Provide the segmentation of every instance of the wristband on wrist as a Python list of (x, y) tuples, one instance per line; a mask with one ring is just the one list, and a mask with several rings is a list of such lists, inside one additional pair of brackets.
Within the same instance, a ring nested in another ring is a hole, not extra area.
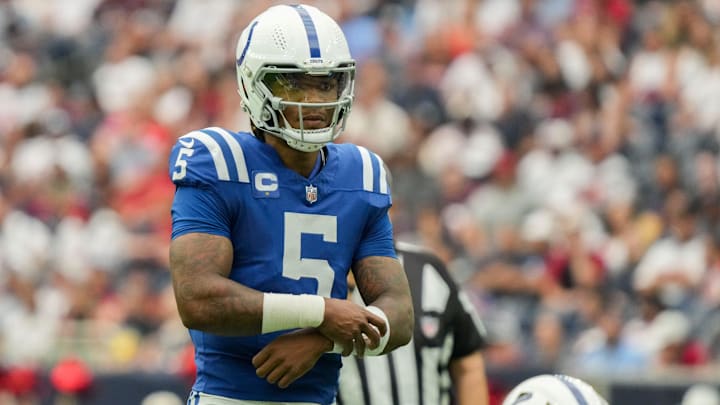
[(365, 351), (365, 355), (374, 356), (381, 355), (386, 347), (389, 340), (390, 334), (390, 324), (388, 319), (384, 311), (378, 307), (372, 305), (365, 308), (369, 311), (382, 318), (385, 322), (386, 328), (386, 332), (380, 339), (379, 345), (374, 349), (369, 349)]
[(299, 295), (291, 294), (264, 293), (263, 298), (263, 312), (261, 333), (268, 333), (283, 330), (310, 327), (317, 327), (323, 322), (324, 318), (325, 302), (323, 296), (304, 294)]
[[(385, 313), (379, 307), (373, 306), (367, 306), (366, 309), (376, 315), (381, 317), (385, 321), (386, 327), (386, 331), (385, 335), (381, 336), (379, 344), (377, 348), (373, 349), (366, 348), (365, 355), (372, 356), (377, 356), (382, 354), (389, 340), (390, 332), (390, 325), (387, 317)], [(329, 353), (343, 354), (343, 348), (338, 342), (334, 342), (333, 348)], [(355, 349), (353, 349), (351, 355), (356, 355)], [(374, 327), (374, 325), (370, 325)]]

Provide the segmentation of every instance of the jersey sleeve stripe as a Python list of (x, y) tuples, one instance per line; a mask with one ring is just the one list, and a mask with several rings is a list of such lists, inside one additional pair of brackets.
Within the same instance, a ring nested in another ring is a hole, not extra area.
[(357, 146), (360, 153), (362, 159), (363, 173), (363, 189), (370, 192), (374, 191), (374, 180), (372, 162), (371, 158), (370, 153), (367, 149), (361, 146)]
[(388, 194), (388, 187), (387, 174), (385, 169), (385, 165), (383, 161), (380, 157), (381, 156), (376, 155), (377, 158), (379, 163), (379, 175), (380, 177), (379, 182), (380, 180), (379, 192), (383, 194)]
[(217, 175), (220, 180), (230, 180), (230, 178), (227, 163), (223, 155), (220, 145), (209, 135), (200, 131), (194, 131), (181, 137), (181, 139), (194, 138), (201, 142), (207, 148), (210, 153), (214, 163)]
[(238, 182), (249, 183), (249, 176), (242, 148), (239, 142), (225, 129), (218, 127), (211, 127), (206, 129), (216, 132), (223, 138), (229, 147), (237, 170)]

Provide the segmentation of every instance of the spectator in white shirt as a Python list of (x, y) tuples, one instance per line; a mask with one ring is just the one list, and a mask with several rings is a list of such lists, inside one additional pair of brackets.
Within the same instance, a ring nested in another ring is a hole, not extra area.
[(706, 252), (705, 239), (697, 227), (697, 212), (699, 208), (698, 204), (683, 192), (678, 190), (670, 196), (666, 205), (666, 215), (668, 219), (668, 235), (655, 242), (644, 255), (635, 270), (634, 279), (634, 289), (641, 293), (647, 293), (658, 292), (666, 305), (671, 306), (679, 306), (692, 296), (688, 294), (701, 282), (705, 269), (705, 256)]

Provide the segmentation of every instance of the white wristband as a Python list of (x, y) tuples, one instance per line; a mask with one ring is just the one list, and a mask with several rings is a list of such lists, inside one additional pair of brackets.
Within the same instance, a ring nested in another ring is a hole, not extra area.
[(310, 327), (317, 327), (323, 322), (324, 318), (325, 302), (323, 296), (304, 294), (300, 295), (288, 294), (265, 293), (263, 299), (263, 309), (262, 328), (261, 332), (262, 334), (283, 330)]
[[(366, 309), (376, 315), (381, 317), (385, 321), (386, 329), (386, 334), (381, 336), (379, 344), (375, 349), (371, 349), (367, 348), (365, 351), (365, 355), (373, 356), (377, 356), (382, 354), (389, 340), (390, 334), (390, 326), (389, 321), (385, 313), (379, 307), (373, 306), (367, 306)], [(335, 342), (331, 353), (343, 354), (343, 347), (339, 343)], [(354, 348), (352, 354), (356, 355)], [(374, 325), (370, 325), (374, 327)]]
[(390, 334), (390, 324), (388, 319), (384, 311), (378, 307), (372, 305), (365, 308), (369, 311), (382, 318), (385, 322), (386, 328), (386, 332), (381, 338), (378, 346), (374, 349), (369, 349), (365, 351), (365, 355), (376, 356), (382, 354), (389, 340)]

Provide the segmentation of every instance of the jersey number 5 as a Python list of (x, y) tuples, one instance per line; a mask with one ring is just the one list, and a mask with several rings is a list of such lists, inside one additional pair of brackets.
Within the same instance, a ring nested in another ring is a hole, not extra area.
[(172, 173), (172, 181), (183, 179), (186, 175), (187, 165), (186, 157), (190, 157), (194, 154), (194, 150), (189, 148), (181, 148), (178, 153), (175, 165), (177, 170)]
[(283, 267), (283, 276), (291, 279), (310, 278), (317, 280), (318, 288), (316, 293), (321, 296), (330, 297), (334, 280), (335, 272), (327, 260), (305, 258), (301, 257), (301, 245), (302, 233), (322, 235), (324, 242), (337, 243), (337, 218), (333, 216), (285, 212), (285, 221)]

